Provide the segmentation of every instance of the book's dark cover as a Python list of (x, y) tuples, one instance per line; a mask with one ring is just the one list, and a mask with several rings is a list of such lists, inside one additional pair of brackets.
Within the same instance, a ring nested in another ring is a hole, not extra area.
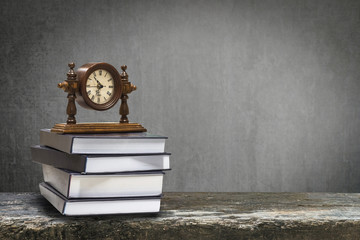
[(38, 163), (45, 164), (60, 168), (67, 169), (78, 172), (85, 172), (86, 166), (87, 156), (79, 154), (70, 154), (60, 151), (47, 147), (38, 145), (31, 147), (31, 153), (33, 161)]

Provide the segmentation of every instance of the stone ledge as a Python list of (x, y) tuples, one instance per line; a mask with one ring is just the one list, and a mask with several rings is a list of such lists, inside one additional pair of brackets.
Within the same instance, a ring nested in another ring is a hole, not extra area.
[(0, 239), (357, 239), (360, 235), (360, 194), (332, 193), (165, 193), (162, 202), (161, 213), (157, 214), (137, 215), (119, 215), (84, 217), (64, 217), (40, 195), (36, 193), (0, 193)]

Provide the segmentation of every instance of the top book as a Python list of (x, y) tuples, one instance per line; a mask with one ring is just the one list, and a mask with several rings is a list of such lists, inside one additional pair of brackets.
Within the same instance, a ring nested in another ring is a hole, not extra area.
[(97, 134), (62, 134), (51, 132), (50, 129), (42, 129), (40, 132), (40, 145), (47, 146), (71, 154), (132, 154), (165, 153), (165, 141), (167, 137), (157, 135), (153, 135), (145, 132), (137, 133), (119, 133)]

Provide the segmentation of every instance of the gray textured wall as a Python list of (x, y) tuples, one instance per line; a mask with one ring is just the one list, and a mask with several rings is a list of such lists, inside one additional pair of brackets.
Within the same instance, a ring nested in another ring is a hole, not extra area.
[[(256, 1), (50, 1), (39, 1), (3, 1), (1, 8), (0, 72), (1, 136), (0, 191), (37, 191), (37, 185), (42, 179), (40, 166), (31, 162), (29, 147), (39, 142), (39, 129), (50, 127), (55, 123), (65, 121), (66, 94), (55, 85), (66, 78), (67, 62), (75, 61), (78, 66), (91, 61), (105, 61), (118, 68), (127, 63), (131, 81), (140, 88), (130, 96), (130, 120), (143, 124), (150, 132), (169, 136), (167, 150), (172, 153), (172, 171), (167, 174), (164, 186), (166, 191), (360, 191), (360, 1), (290, 1), (286, 0)], [(77, 121), (114, 121), (118, 120), (118, 107), (107, 112), (92, 112), (79, 107)]]

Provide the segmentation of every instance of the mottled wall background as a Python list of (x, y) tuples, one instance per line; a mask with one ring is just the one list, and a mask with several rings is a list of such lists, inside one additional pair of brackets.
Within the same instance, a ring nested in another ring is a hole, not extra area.
[[(0, 72), (1, 135), (0, 191), (38, 191), (37, 184), (43, 179), (40, 166), (31, 162), (29, 146), (39, 143), (39, 129), (52, 127), (54, 123), (65, 121), (66, 94), (55, 86), (66, 78), (67, 62), (74, 61), (78, 67), (86, 62), (97, 61), (107, 62), (118, 68), (127, 63), (130, 80), (139, 87), (130, 97), (130, 120), (143, 124), (150, 132), (169, 136), (166, 150), (172, 153), (172, 171), (167, 173), (164, 185), (165, 191), (309, 191), (360, 192), (360, 1), (269, 0), (223, 1), (95, 1), (23, 1), (2, 1), (1, 9)], [(118, 120), (118, 106), (107, 112), (94, 112), (78, 107), (77, 121), (114, 121)]]

